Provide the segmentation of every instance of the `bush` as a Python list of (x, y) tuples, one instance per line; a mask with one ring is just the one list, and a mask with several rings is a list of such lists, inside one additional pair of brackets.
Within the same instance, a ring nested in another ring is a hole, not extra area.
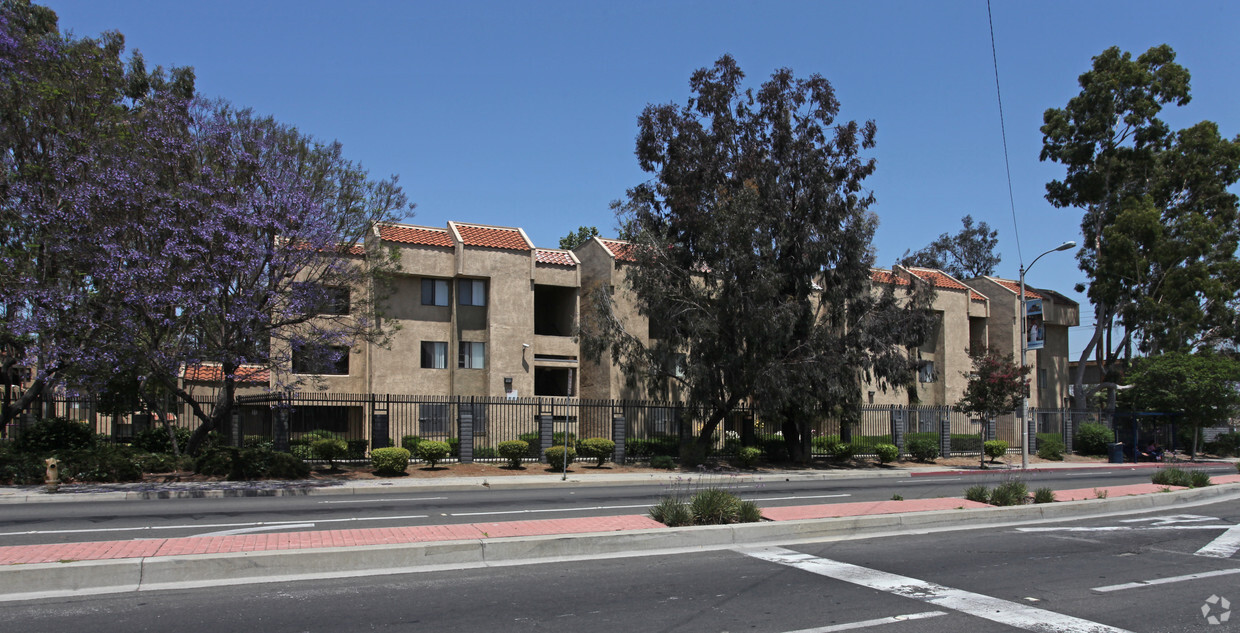
[(449, 447), (449, 455), (454, 458), (459, 458), (460, 452), (460, 442), (459, 438), (454, 437), (450, 437), (445, 440), (445, 442)]
[(1009, 480), (998, 485), (991, 494), (989, 504), (997, 506), (1005, 506), (1022, 505), (1027, 502), (1028, 492), (1027, 486), (1023, 481), (1017, 480)]
[(416, 450), (419, 443), (423, 441), (421, 437), (414, 435), (406, 435), (401, 438), (401, 447), (407, 449), (412, 454), (416, 455)]
[(316, 429), (303, 433), (300, 439), (304, 440), (306, 444), (311, 444), (318, 439), (338, 439), (343, 440), (345, 439), (342, 434), (322, 429)]
[(898, 447), (892, 444), (883, 443), (875, 445), (874, 448), (877, 458), (880, 464), (885, 464), (894, 461), (898, 458), (899, 452)]
[(1080, 425), (1074, 437), (1074, 446), (1076, 453), (1084, 455), (1107, 455), (1107, 445), (1114, 441), (1114, 433), (1104, 425), (1096, 423), (1085, 423)]
[(926, 462), (935, 460), (938, 456), (938, 447), (936, 442), (922, 438), (916, 438), (906, 444), (909, 455), (914, 459), (921, 462)]
[(1063, 440), (1058, 437), (1049, 437), (1047, 438), (1038, 440), (1037, 456), (1042, 459), (1054, 461), (1062, 461), (1064, 457), (1063, 455), (1065, 448)]
[(763, 519), (761, 511), (756, 502), (748, 500), (743, 500), (738, 503), (736, 522), (741, 523), (759, 522)]
[(851, 444), (841, 443), (837, 443), (828, 447), (828, 455), (834, 459), (844, 461), (851, 460), (855, 456), (856, 450), (855, 446)]
[(381, 476), (397, 476), (405, 473), (408, 466), (411, 453), (406, 449), (399, 447), (390, 447), (371, 450), (371, 464), (377, 474)]
[(652, 506), (649, 512), (651, 518), (669, 527), (689, 526), (693, 524), (693, 516), (688, 505), (671, 497), (663, 497), (656, 505)]
[(306, 479), (310, 473), (309, 465), (292, 454), (272, 451), (266, 476), (275, 479)]
[(984, 451), (986, 456), (989, 457), (992, 463), (997, 459), (1006, 455), (1009, 447), (1008, 442), (1001, 440), (993, 440), (984, 442)]
[(720, 525), (736, 522), (739, 510), (738, 506), (740, 501), (734, 494), (719, 488), (706, 488), (696, 493), (691, 499), (689, 504), (694, 524), (699, 525)]
[(953, 453), (958, 452), (966, 453), (967, 452), (980, 452), (983, 448), (983, 443), (980, 435), (966, 434), (952, 434), (950, 437), (950, 448)]
[(473, 448), (473, 458), (476, 460), (493, 459), (498, 456), (496, 449), (489, 446), (483, 446)]
[(1033, 497), (1033, 503), (1038, 504), (1051, 503), (1055, 501), (1055, 492), (1050, 488), (1044, 487), (1036, 490)]
[(0, 484), (29, 485), (34, 485), (42, 482), (45, 475), (45, 466), (43, 459), (33, 454), (23, 453), (7, 449), (7, 442), (0, 442)]
[(532, 432), (528, 433), (523, 433), (518, 435), (518, 440), (527, 443), (527, 452), (526, 457), (536, 459), (540, 458), (541, 444), (541, 435), (537, 432)]
[(677, 467), (677, 463), (673, 457), (665, 455), (657, 455), (650, 458), (650, 465), (652, 468), (667, 469), (674, 469)]
[(679, 456), (680, 447), (677, 437), (664, 436), (652, 438), (630, 439), (626, 441), (626, 452), (635, 459), (642, 460), (651, 459), (657, 456), (664, 456), (672, 458)]
[(762, 454), (762, 450), (757, 447), (740, 447), (736, 453), (735, 459), (739, 467), (747, 469), (753, 469), (761, 458)]
[(989, 503), (990, 495), (990, 490), (984, 485), (978, 484), (965, 489), (965, 499), (971, 501), (981, 503)]
[(19, 432), (13, 443), (13, 448), (19, 452), (46, 454), (60, 450), (76, 450), (87, 449), (95, 445), (95, 436), (90, 424), (62, 418), (49, 418), (41, 420)]
[(238, 449), (226, 447), (217, 447), (202, 451), (195, 460), (194, 471), (198, 474), (215, 477), (228, 476), (232, 470), (233, 454)]
[(364, 439), (358, 439), (354, 440), (347, 440), (346, 459), (353, 460), (361, 460), (365, 459), (367, 450), (369, 445), (368, 441)]
[(766, 459), (770, 462), (783, 462), (788, 460), (787, 444), (781, 432), (778, 434), (772, 434), (760, 435), (756, 438)]
[(587, 438), (577, 442), (577, 451), (583, 459), (592, 459), (597, 461), (596, 466), (601, 467), (614, 454), (615, 446), (614, 441), (604, 438)]
[(195, 472), (209, 476), (226, 476), (229, 480), (278, 479), (303, 479), (309, 476), (310, 469), (306, 463), (294, 455), (278, 452), (262, 447), (239, 449), (232, 447), (214, 447), (203, 452), (195, 461)]
[(510, 468), (520, 468), (522, 460), (528, 455), (528, 443), (520, 440), (503, 441), (498, 444), (498, 452), (499, 456), (507, 460)]
[(347, 455), (349, 447), (346, 441), (339, 439), (333, 439), (324, 438), (315, 440), (310, 444), (311, 452), (317, 459), (325, 460), (331, 470), (336, 470), (335, 461), (341, 459)]
[(1211, 482), (1208, 473), (1201, 471), (1186, 471), (1173, 467), (1160, 469), (1151, 475), (1151, 480), (1153, 484), (1185, 487), (1192, 488), (1210, 486)]
[[(167, 430), (161, 426), (136, 433), (132, 444), (137, 450), (151, 453), (172, 453), (172, 443)], [(192, 433), (189, 428), (179, 427), (171, 427), (175, 436), (178, 449), (183, 452), (187, 446)]]
[(141, 480), (142, 470), (137, 454), (131, 447), (101, 445), (86, 449), (57, 451), (56, 455), (60, 461), (61, 480), (85, 482), (123, 482)]
[(416, 454), (419, 459), (428, 463), (431, 468), (435, 468), (438, 463), (447, 458), (450, 454), (451, 449), (448, 442), (424, 440), (417, 444)]
[(550, 467), (559, 470), (566, 469), (569, 464), (573, 463), (577, 455), (576, 450), (571, 446), (566, 449), (563, 445), (549, 447), (544, 453)]
[(192, 470), (194, 466), (194, 459), (188, 456), (175, 456), (169, 453), (141, 453), (136, 456), (137, 462), (143, 473), (163, 473), (184, 470)]
[(1233, 432), (1218, 435), (1214, 441), (1210, 442), (1205, 445), (1205, 450), (1219, 456), (1240, 456), (1240, 433)]

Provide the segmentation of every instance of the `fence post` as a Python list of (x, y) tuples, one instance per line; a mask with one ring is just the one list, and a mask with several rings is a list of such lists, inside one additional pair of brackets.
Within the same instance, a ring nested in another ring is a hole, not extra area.
[(622, 411), (616, 411), (613, 407), (612, 414), (612, 439), (615, 444), (613, 455), (613, 463), (620, 465), (624, 464), (626, 459), (626, 437), (627, 429), (625, 417)]
[(1036, 441), (1038, 426), (1038, 419), (1036, 409), (1026, 409), (1027, 422), (1028, 426), (1026, 430), (1028, 435), (1024, 439), (1028, 447), (1027, 454), (1032, 455), (1036, 455)]
[(899, 454), (904, 454), (904, 438), (907, 421), (907, 410), (903, 408), (898, 408), (892, 404), (890, 416), (891, 432), (892, 442), (896, 445), (899, 450)]
[(938, 411), (938, 420), (940, 444), (940, 453), (942, 457), (947, 458), (951, 457), (951, 410), (947, 407), (940, 407)]
[(371, 396), (371, 449), (387, 448), (390, 444), (389, 417), (389, 412), (387, 407), (385, 406), (382, 411), (379, 410), (373, 394)]
[(458, 402), (458, 422), (459, 444), (459, 454), (458, 458), (460, 463), (473, 463), (473, 451), (474, 437), (473, 426), (474, 410), (473, 408), (474, 398), (470, 397), (468, 405), (461, 406)]
[[(230, 412), (231, 422), (230, 434), (233, 446), (239, 448), (243, 447), (243, 433), (240, 407), (234, 406)], [(134, 427), (138, 426), (134, 423)], [(136, 427), (135, 434), (136, 436)]]
[(542, 403), (540, 398), (538, 408), (539, 440), (540, 444), (539, 457), (541, 463), (547, 463), (546, 450), (552, 446), (554, 429), (554, 419), (553, 415), (543, 412)]
[(1069, 409), (1064, 409), (1064, 416), (1063, 438), (1065, 446), (1065, 453), (1070, 455), (1073, 451), (1073, 441), (1075, 421), (1074, 411)]

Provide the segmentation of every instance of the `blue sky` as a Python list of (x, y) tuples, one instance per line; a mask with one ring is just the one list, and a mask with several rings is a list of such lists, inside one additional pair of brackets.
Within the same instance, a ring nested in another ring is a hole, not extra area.
[[(346, 154), (380, 177), (396, 173), (417, 209), (410, 222), (439, 227), (452, 220), (523, 227), (538, 246), (557, 247), (559, 237), (584, 224), (615, 234), (609, 203), (644, 178), (633, 155), (637, 116), (647, 103), (685, 102), (691, 72), (730, 52), (755, 86), (779, 66), (803, 76), (818, 72), (835, 85), (845, 119), (876, 120), (878, 173), (870, 179), (881, 224), (874, 244), (881, 267), (959, 226), (967, 213), (998, 230), (1003, 259), (997, 274), (1015, 279), (1020, 264), (1069, 239), (1079, 239), (1079, 211), (1054, 209), (1043, 198), (1045, 182), (1062, 174), (1059, 166), (1038, 161), (1042, 112), (1066, 104), (1092, 57), (1111, 45), (1136, 53), (1167, 42), (1192, 74), (1193, 102), (1164, 116), (1177, 129), (1204, 119), (1217, 121), (1224, 136), (1240, 135), (1240, 90), (1235, 69), (1240, 59), (1240, 3), (1217, 1), (1088, 1), (994, 2), (992, 9), (1015, 211), (1008, 195), (986, 1), (760, 2), (592, 2), (204, 1), (56, 0), (44, 2), (59, 14), (61, 27), (84, 37), (115, 29), (153, 65), (193, 65), (200, 93), (271, 115), (320, 139), (342, 141)], [(1072, 288), (1084, 278), (1067, 252), (1041, 259), (1026, 280), (1088, 302)], [(1074, 357), (1088, 338), (1092, 310), (1082, 305), (1082, 327), (1072, 331)]]

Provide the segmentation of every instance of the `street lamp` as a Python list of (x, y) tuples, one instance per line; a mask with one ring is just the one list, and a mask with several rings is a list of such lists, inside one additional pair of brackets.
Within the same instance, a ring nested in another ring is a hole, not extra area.
[[(1060, 245), (1037, 256), (1027, 267), (1022, 265), (1020, 269), (1020, 299), (1018, 308), (1020, 312), (1020, 339), (1021, 343), (1020, 366), (1021, 374), (1023, 377), (1026, 367), (1026, 354), (1028, 348), (1026, 314), (1026, 297), (1025, 274), (1041, 257), (1053, 252), (1068, 250), (1076, 246), (1076, 241), (1066, 241)], [(1021, 468), (1027, 470), (1029, 451), (1028, 385), (1022, 394), (1022, 404), (1020, 413), (1022, 434), (1021, 443)]]

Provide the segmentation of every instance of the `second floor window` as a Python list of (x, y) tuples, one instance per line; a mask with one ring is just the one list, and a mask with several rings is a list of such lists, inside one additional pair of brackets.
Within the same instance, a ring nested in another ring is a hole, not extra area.
[(347, 376), (349, 372), (349, 351), (347, 347), (339, 346), (330, 346), (321, 348), (310, 348), (294, 349), (292, 357), (292, 369), (294, 374), (317, 375), (338, 375)]
[(424, 278), (421, 280), (422, 305), (449, 306), (449, 285), (447, 280)]
[(461, 279), (458, 282), (458, 290), (459, 304), (469, 306), (486, 306), (486, 282), (483, 280)]
[(481, 342), (461, 342), (459, 348), (458, 363), (458, 367), (464, 369), (485, 369), (485, 343)]
[(421, 367), (432, 369), (443, 369), (447, 368), (446, 360), (447, 350), (447, 342), (422, 341), (421, 346)]

